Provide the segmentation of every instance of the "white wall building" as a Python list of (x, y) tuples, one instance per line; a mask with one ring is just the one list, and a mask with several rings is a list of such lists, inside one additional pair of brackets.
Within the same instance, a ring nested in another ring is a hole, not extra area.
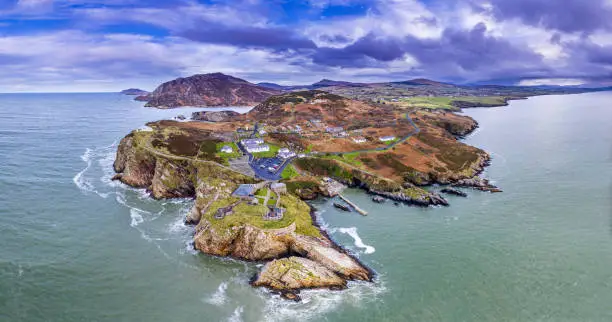
[(270, 150), (270, 149), (269, 145), (265, 144), (247, 144), (249, 145), (244, 145), (245, 149), (250, 153), (266, 152)]
[(296, 156), (296, 153), (286, 148), (281, 148), (278, 152), (278, 157), (285, 159), (291, 158)]
[(394, 136), (384, 136), (380, 138), (380, 141), (385, 142), (391, 141), (396, 139), (396, 137)]
[(233, 153), (233, 148), (231, 146), (227, 145), (226, 145), (221, 148), (221, 152), (226, 153)]
[(242, 144), (246, 146), (247, 145), (254, 145), (263, 144), (264, 142), (265, 141), (261, 138), (255, 138), (253, 139), (245, 139), (241, 141)]
[(365, 143), (366, 141), (366, 139), (362, 137), (354, 137), (353, 140), (355, 143)]

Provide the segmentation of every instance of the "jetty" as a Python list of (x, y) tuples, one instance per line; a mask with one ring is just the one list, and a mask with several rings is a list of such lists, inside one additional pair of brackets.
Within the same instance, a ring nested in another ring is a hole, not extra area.
[(360, 214), (365, 216), (368, 214), (367, 211), (364, 210), (360, 208), (355, 204), (341, 194), (338, 194), (339, 199), (340, 198), (352, 207)]

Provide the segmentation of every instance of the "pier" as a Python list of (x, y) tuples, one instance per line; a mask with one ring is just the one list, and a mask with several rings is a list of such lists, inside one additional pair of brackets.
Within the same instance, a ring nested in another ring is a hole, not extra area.
[(368, 214), (367, 211), (364, 210), (360, 208), (355, 204), (341, 194), (338, 194), (339, 197), (348, 204), (352, 207), (359, 213), (362, 215), (366, 216)]

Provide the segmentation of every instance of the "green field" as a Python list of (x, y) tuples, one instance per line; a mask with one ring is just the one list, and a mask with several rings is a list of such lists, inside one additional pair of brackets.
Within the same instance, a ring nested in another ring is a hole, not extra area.
[(463, 102), (476, 105), (480, 104), (489, 106), (492, 105), (504, 105), (506, 101), (505, 97), (499, 96), (480, 97), (474, 96), (452, 97), (430, 97), (419, 96), (415, 97), (410, 97), (400, 98), (398, 102), (392, 103), (401, 107), (410, 108), (437, 109), (459, 110), (459, 108), (453, 105), (452, 102)]
[(253, 153), (253, 156), (257, 158), (271, 158), (276, 156), (280, 147), (272, 144), (266, 143), (264, 144), (268, 144), (270, 148), (270, 150), (266, 152), (263, 152)]
[[(228, 160), (242, 156), (242, 154), (236, 143), (232, 142), (221, 142), (216, 144), (216, 149), (217, 153), (215, 155), (223, 160), (226, 165), (228, 161)], [(223, 146), (228, 146), (232, 147), (233, 151), (232, 153), (226, 153), (220, 152), (220, 151)]]
[(235, 207), (232, 214), (226, 216), (222, 219), (215, 219), (214, 215), (217, 209), (228, 206), (238, 201), (238, 198), (231, 197), (215, 201), (210, 207), (205, 217), (215, 228), (223, 230), (242, 225), (247, 224), (264, 229), (275, 229), (287, 227), (294, 222), (296, 223), (296, 232), (299, 234), (320, 237), (320, 232), (313, 224), (310, 214), (310, 207), (294, 195), (283, 195), (281, 199), (281, 207), (286, 209), (283, 219), (279, 221), (268, 221), (263, 219), (263, 215), (270, 210), (264, 205), (250, 205), (243, 201)]
[(357, 167), (362, 167), (363, 163), (358, 159), (360, 153), (354, 152), (350, 153), (349, 151), (349, 153), (345, 153), (337, 155), (324, 155), (320, 156), (321, 158), (337, 160), (338, 161), (344, 162)]
[(281, 174), (281, 178), (284, 179), (290, 179), (299, 176), (299, 174), (295, 168), (292, 164), (288, 164), (290, 165), (287, 165)]

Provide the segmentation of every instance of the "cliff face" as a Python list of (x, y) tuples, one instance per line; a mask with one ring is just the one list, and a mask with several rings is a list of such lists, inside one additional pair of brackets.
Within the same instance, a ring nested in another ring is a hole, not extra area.
[(249, 106), (258, 104), (273, 95), (280, 93), (280, 91), (256, 85), (241, 79), (219, 73), (196, 75), (189, 77), (176, 79), (165, 83), (161, 85), (154, 91), (145, 97), (148, 102), (145, 106), (161, 108), (170, 108), (184, 106)]

